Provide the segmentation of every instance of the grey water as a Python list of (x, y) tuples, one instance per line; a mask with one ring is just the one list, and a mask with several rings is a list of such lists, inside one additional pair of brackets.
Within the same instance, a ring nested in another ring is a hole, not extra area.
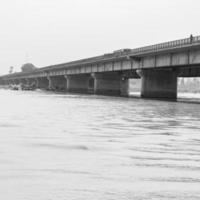
[(145, 100), (134, 98), (126, 98), (71, 94), (57, 94), (52, 92), (34, 91), (18, 91), (0, 90), (0, 199), (5, 200), (83, 200), (131, 200), (155, 199), (157, 200), (176, 199), (180, 200), (185, 199), (200, 199), (200, 104)]

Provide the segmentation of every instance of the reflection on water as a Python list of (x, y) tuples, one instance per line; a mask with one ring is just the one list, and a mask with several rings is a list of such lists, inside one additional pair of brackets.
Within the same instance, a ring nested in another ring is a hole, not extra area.
[(0, 198), (6, 200), (14, 199), (18, 200), (71, 199), (75, 200), (84, 199), (92, 199), (96, 200), (109, 199), (129, 200), (154, 199), (200, 199), (200, 193), (200, 119), (199, 104), (145, 100), (134, 98), (123, 98), (86, 95), (58, 94), (47, 92), (36, 92), (10, 91), (0, 90), (0, 138), (1, 142), (0, 151)]

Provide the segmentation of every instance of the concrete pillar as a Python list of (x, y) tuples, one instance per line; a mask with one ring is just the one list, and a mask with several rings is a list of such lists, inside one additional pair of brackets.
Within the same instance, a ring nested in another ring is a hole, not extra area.
[(144, 69), (142, 70), (137, 70), (137, 72), (140, 76), (142, 80), (141, 96), (143, 98), (149, 98), (168, 99), (176, 99), (177, 97), (177, 73), (171, 69)]
[(95, 82), (94, 77), (90, 76), (88, 84), (88, 93), (93, 94), (94, 94), (94, 86)]
[(97, 94), (107, 95), (122, 96), (128, 96), (129, 94), (129, 80), (127, 79), (117, 72), (113, 72), (111, 73), (97, 73), (93, 74), (94, 80), (94, 93)]
[(65, 77), (66, 76), (50, 76), (49, 78), (48, 76), (49, 82), (49, 88), (50, 90), (65, 91), (67, 90), (67, 81)]
[(78, 74), (80, 75), (69, 75), (65, 76), (67, 80), (67, 91), (70, 92), (87, 93), (88, 93), (89, 89), (89, 81), (91, 77), (91, 76), (87, 74), (88, 75), (83, 74), (85, 75), (81, 74), (82, 75)]
[(130, 96), (129, 95), (129, 79), (124, 77), (123, 77), (120, 83), (120, 95), (126, 97)]
[(37, 88), (42, 89), (47, 89), (48, 91), (49, 87), (49, 81), (47, 77), (40, 77), (38, 78), (37, 79)]
[(38, 88), (39, 88), (39, 83), (38, 78), (34, 78), (35, 82), (35, 87)]

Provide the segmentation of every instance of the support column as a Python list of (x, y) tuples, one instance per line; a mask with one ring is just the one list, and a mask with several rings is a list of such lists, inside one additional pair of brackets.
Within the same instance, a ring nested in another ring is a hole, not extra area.
[(95, 78), (94, 85), (94, 93), (97, 94), (107, 95), (120, 96), (128, 96), (129, 94), (129, 80), (117, 72), (114, 72), (110, 73), (97, 73), (93, 74), (94, 80)]
[(140, 76), (142, 80), (141, 97), (146, 98), (168, 99), (176, 99), (177, 97), (177, 72), (172, 69), (143, 69), (141, 70), (137, 70), (137, 72)]
[(120, 95), (126, 97), (130, 96), (129, 95), (129, 79), (125, 77), (123, 77), (120, 83)]
[(48, 76), (49, 82), (49, 89), (52, 90), (62, 91), (66, 91), (67, 87), (67, 81), (65, 77), (66, 76), (50, 76), (49, 78)]
[(36, 89), (40, 87), (38, 87), (39, 85), (39, 83), (38, 78), (34, 78), (35, 82), (35, 85)]
[(37, 80), (37, 87), (40, 89), (47, 89), (48, 91), (49, 87), (49, 81), (47, 77), (38, 77)]
[(88, 75), (69, 75), (65, 76), (67, 80), (67, 91), (70, 92), (84, 93), (88, 93), (89, 91), (89, 81), (91, 76), (87, 74)]

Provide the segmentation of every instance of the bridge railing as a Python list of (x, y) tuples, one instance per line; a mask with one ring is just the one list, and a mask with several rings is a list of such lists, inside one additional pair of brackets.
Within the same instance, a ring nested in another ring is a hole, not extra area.
[(148, 46), (135, 49), (134, 49), (130, 52), (136, 54), (138, 53), (141, 53), (151, 51), (158, 51), (163, 49), (172, 48), (181, 47), (186, 45), (190, 45), (198, 43), (200, 43), (200, 36), (194, 36), (196, 37), (192, 37), (184, 39), (172, 41), (158, 44), (154, 45), (152, 45)]

